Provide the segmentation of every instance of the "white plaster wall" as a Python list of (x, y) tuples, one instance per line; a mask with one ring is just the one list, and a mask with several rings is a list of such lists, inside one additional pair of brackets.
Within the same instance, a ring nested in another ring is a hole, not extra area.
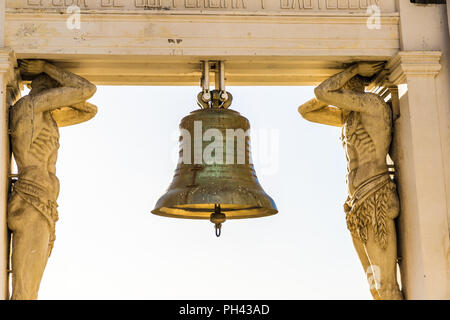
[(6, 0), (0, 0), (0, 48), (4, 46), (4, 32), (5, 24), (4, 26), (5, 16), (6, 4)]

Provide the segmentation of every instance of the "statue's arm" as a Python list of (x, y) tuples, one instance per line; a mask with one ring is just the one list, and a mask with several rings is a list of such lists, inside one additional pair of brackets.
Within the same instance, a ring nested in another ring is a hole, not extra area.
[(367, 112), (373, 112), (372, 108), (367, 108), (365, 101), (367, 95), (362, 92), (358, 92), (346, 89), (343, 88), (348, 81), (357, 75), (368, 76), (372, 76), (383, 68), (384, 63), (361, 63), (359, 64), (355, 64), (343, 71), (333, 76), (326, 80), (315, 89), (315, 94), (317, 99), (324, 102), (337, 107), (346, 111)]
[(313, 122), (328, 125), (340, 127), (344, 124), (343, 114), (342, 110), (337, 108), (331, 107), (327, 104), (320, 101), (315, 98), (313, 98), (299, 107), (298, 110), (302, 117), (307, 120)]
[(78, 108), (77, 107), (83, 109), (80, 105), (94, 95), (96, 91), (96, 86), (85, 79), (79, 76), (55, 66), (47, 62), (38, 60), (39, 61), (23, 61), (24, 66), (35, 73), (46, 73), (46, 74), (60, 83), (61, 87), (46, 90), (33, 96), (33, 102), (35, 106), (35, 112), (38, 113), (47, 111), (51, 111), (57, 108), (66, 107)]
[(68, 107), (58, 108), (51, 111), (53, 117), (59, 127), (61, 127), (78, 124), (89, 120), (93, 118), (97, 113), (97, 107), (89, 102), (82, 102)]

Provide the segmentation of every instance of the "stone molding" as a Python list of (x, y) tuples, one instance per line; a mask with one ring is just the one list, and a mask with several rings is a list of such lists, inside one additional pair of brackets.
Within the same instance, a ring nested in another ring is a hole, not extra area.
[(389, 81), (396, 85), (405, 84), (409, 77), (436, 77), (442, 68), (440, 61), (442, 55), (442, 51), (401, 51), (388, 62), (387, 67), (390, 70)]

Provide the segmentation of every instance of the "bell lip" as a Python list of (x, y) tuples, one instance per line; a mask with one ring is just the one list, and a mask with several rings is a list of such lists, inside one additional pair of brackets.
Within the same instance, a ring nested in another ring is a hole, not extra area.
[[(234, 220), (245, 219), (258, 218), (272, 216), (278, 214), (279, 211), (275, 208), (269, 208), (265, 209), (264, 213), (258, 214), (247, 214), (232, 216), (230, 217), (226, 215), (226, 211), (224, 211), (224, 212), (226, 216), (226, 220)], [(173, 214), (161, 211), (162, 208), (156, 208), (150, 212), (155, 215), (164, 217), (184, 219), (195, 220), (209, 220), (210, 216), (201, 217), (201, 216)]]

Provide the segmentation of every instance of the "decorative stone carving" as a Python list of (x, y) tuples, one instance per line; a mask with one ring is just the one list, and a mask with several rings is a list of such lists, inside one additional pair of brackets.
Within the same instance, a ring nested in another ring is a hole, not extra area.
[(59, 127), (71, 125), (86, 121), (95, 116), (97, 107), (85, 101), (93, 96), (96, 90), (95, 85), (76, 75), (56, 67), (42, 60), (30, 60), (19, 63), (22, 76), (32, 78), (30, 93), (18, 100), (10, 110), (10, 130), (12, 149), (18, 169), (18, 179), (14, 184), (8, 202), (8, 227), (13, 232), (12, 255), (12, 282), (13, 290), (12, 299), (36, 299), (42, 276), (55, 239), (55, 223), (58, 218), (56, 201), (59, 193), (59, 182), (56, 176), (56, 162), (59, 145)]
[(399, 202), (395, 184), (389, 175), (386, 159), (391, 144), (392, 122), (392, 111), (382, 98), (375, 94), (365, 92), (365, 88), (383, 67), (384, 63), (361, 63), (353, 65), (344, 71), (333, 76), (325, 81), (315, 89), (316, 97), (299, 107), (299, 112), (306, 120), (328, 125), (342, 127), (342, 142), (346, 153), (347, 163), (347, 171), (348, 197), (344, 205), (346, 216), (347, 226), (350, 231), (354, 245), (369, 280), (371, 293), (374, 299), (403, 299), (396, 279), (397, 259), (397, 248), (395, 224), (394, 219), (399, 215)]

